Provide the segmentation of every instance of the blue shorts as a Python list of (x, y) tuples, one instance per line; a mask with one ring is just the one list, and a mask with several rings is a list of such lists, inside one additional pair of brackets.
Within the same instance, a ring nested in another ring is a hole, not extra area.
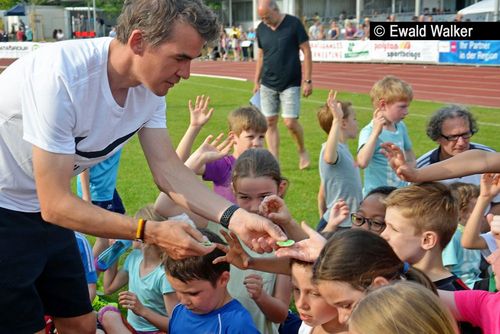
[(43, 221), (40, 213), (26, 213), (0, 208), (0, 265), (2, 271), (0, 275), (0, 333), (31, 333), (42, 330), (45, 326), (44, 315), (49, 314), (55, 317), (75, 317), (90, 313), (92, 309), (82, 263), (73, 231)]
[(298, 119), (300, 112), (300, 86), (296, 87), (290, 87), (280, 92), (267, 87), (261, 84), (260, 91), (261, 112), (267, 117), (278, 116), (280, 107), (281, 104), (282, 118), (293, 118)]
[(92, 201), (93, 204), (109, 211), (116, 212), (116, 213), (125, 214), (126, 211), (120, 196), (116, 189), (114, 191), (112, 200), (102, 201)]

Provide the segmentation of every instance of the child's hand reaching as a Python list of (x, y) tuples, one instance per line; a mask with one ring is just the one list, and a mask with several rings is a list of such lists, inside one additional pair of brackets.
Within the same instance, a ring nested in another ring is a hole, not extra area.
[(491, 200), (494, 197), (500, 193), (500, 174), (486, 173), (481, 175), (480, 188), (480, 196), (483, 197), (487, 198)]
[(335, 231), (340, 224), (348, 217), (350, 213), (350, 209), (346, 202), (342, 199), (338, 200), (332, 207), (330, 213), (328, 222), (324, 230), (326, 232), (331, 232)]
[(131, 310), (131, 311), (140, 316), (145, 309), (145, 308), (138, 298), (136, 294), (132, 292), (128, 291), (123, 291), (119, 293), (118, 300), (119, 303), (123, 308)]
[(405, 181), (414, 182), (419, 182), (418, 177), (418, 170), (410, 165), (406, 160), (403, 151), (396, 145), (390, 142), (386, 142), (381, 144), (382, 149), (381, 151), (385, 156), (388, 160), (390, 166), (395, 172), (399, 178)]
[(221, 141), (225, 134), (221, 133), (213, 140), (213, 135), (209, 135), (196, 151), (193, 155), (199, 156), (204, 164), (217, 160), (229, 154), (233, 145), (233, 140), (232, 136), (228, 136), (225, 140)]
[(263, 293), (265, 293), (263, 290), (263, 281), (262, 276), (256, 274), (253, 274), (246, 276), (243, 283), (248, 291), (249, 295), (253, 300), (257, 300), (261, 297)]
[(496, 240), (496, 242), (500, 249), (500, 215), (494, 215), (489, 214), (487, 218), (491, 228), (491, 232), (494, 237)]
[(259, 211), (261, 215), (268, 218), (276, 224), (282, 226), (286, 225), (292, 221), (291, 215), (283, 199), (276, 195), (269, 195), (271, 196), (266, 196), (259, 206)]
[(281, 257), (290, 257), (298, 259), (303, 261), (310, 262), (314, 262), (318, 257), (320, 253), (326, 242), (326, 239), (320, 234), (310, 227), (303, 221), (301, 225), (306, 234), (310, 237), (295, 243), (293, 246), (285, 248), (280, 248), (275, 252), (276, 256)]
[(226, 255), (218, 258), (214, 259), (213, 264), (216, 264), (222, 262), (227, 262), (235, 266), (240, 269), (244, 270), (248, 268), (250, 260), (252, 259), (248, 254), (243, 248), (237, 236), (234, 232), (227, 233), (227, 232), (221, 229), (221, 233), (229, 245), (216, 244), (216, 247), (226, 253)]
[(195, 106), (190, 99), (188, 103), (190, 114), (190, 126), (195, 127), (201, 127), (207, 123), (211, 117), (215, 109), (211, 108), (207, 111), (210, 100), (209, 96), (206, 97), (203, 95), (196, 97)]

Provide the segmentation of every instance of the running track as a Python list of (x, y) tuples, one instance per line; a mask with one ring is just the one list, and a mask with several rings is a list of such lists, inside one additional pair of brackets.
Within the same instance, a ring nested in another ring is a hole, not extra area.
[[(374, 82), (386, 75), (395, 75), (408, 82), (412, 85), (415, 99), (448, 103), (454, 103), (494, 107), (500, 108), (500, 67), (447, 66), (427, 65), (381, 64), (352, 63), (313, 63), (313, 87), (328, 88), (356, 93), (368, 93)], [(253, 81), (255, 63), (243, 62), (193, 61), (191, 72), (195, 74), (212, 75), (234, 77)]]
[[(350, 63), (313, 63), (313, 87), (328, 88), (356, 93), (368, 93), (374, 82), (386, 75), (395, 75), (410, 83), (413, 87), (415, 99), (448, 103), (456, 103), (500, 108), (500, 67), (448, 66), (424, 65), (382, 64)], [(255, 63), (245, 62), (195, 61), (192, 64), (192, 73), (197, 74), (233, 77), (253, 81)], [(11, 61), (0, 59), (0, 68), (8, 66)]]

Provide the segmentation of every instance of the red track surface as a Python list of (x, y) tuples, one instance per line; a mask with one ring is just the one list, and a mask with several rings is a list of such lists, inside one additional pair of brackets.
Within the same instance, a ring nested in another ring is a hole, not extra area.
[[(500, 67), (448, 66), (426, 65), (380, 64), (350, 63), (313, 63), (313, 77), (314, 87), (325, 88), (331, 88), (341, 91), (347, 91), (357, 93), (368, 93), (374, 82), (386, 75), (395, 75), (410, 83), (414, 91), (415, 99), (449, 103), (455, 103), (494, 107), (500, 108)], [(192, 73), (199, 74), (227, 76), (241, 78), (253, 81), (255, 63), (244, 62), (196, 61), (192, 63)], [(0, 60), (0, 65), (7, 65), (12, 61)]]
[[(427, 65), (381, 64), (350, 63), (313, 63), (313, 82), (315, 87), (324, 88), (331, 88), (341, 91), (347, 91), (357, 93), (368, 93), (374, 82), (386, 75), (395, 75), (410, 83), (413, 87), (415, 99), (449, 103), (454, 103), (495, 107), (500, 108), (500, 67), (447, 66)], [(253, 81), (255, 63), (211, 61), (197, 61), (192, 64), (192, 74), (200, 74), (226, 76), (241, 78)]]

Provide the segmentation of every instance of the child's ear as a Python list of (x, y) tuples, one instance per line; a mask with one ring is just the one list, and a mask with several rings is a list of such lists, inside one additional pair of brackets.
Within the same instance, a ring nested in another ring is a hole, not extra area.
[(288, 184), (288, 180), (282, 180), (279, 185), (278, 190), (278, 196), (282, 198), (283, 198), (285, 194), (289, 183)]
[(439, 240), (437, 233), (433, 231), (426, 231), (422, 233), (421, 247), (425, 250), (430, 250), (432, 249), (438, 244)]
[(224, 271), (219, 278), (218, 281), (221, 286), (227, 286), (228, 283), (230, 278), (230, 272), (228, 271)]
[(381, 276), (376, 276), (371, 285), (371, 287), (375, 287), (375, 288), (387, 285), (390, 283), (386, 278)]
[(386, 104), (386, 103), (385, 99), (380, 99), (378, 103), (378, 108), (381, 110), (385, 110)]

